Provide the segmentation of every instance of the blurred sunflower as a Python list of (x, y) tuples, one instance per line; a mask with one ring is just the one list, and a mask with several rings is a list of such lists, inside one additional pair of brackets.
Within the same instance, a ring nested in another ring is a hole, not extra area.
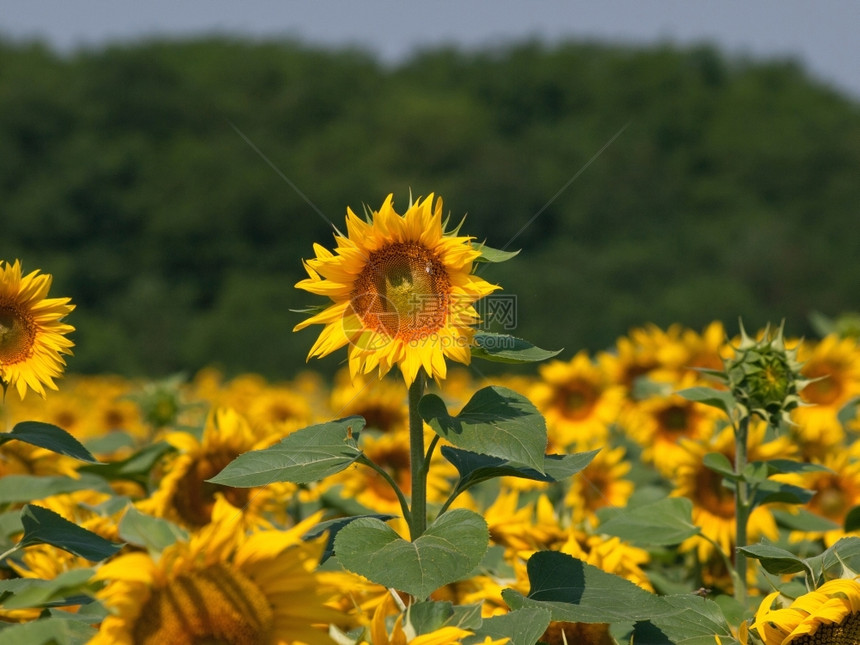
[[(703, 460), (705, 455), (713, 452), (722, 453), (730, 462), (734, 460), (735, 448), (733, 428), (727, 426), (708, 442), (681, 440), (682, 451), (670, 478), (674, 485), (671, 495), (687, 497), (693, 502), (692, 520), (694, 524), (701, 528), (702, 533), (718, 544), (724, 554), (732, 554), (735, 544), (735, 510), (734, 491), (723, 485), (723, 477), (705, 466)], [(792, 458), (796, 453), (796, 448), (786, 435), (765, 443), (766, 423), (757, 419), (749, 425), (749, 461), (760, 461), (779, 458)], [(770, 504), (754, 508), (749, 517), (748, 532), (750, 544), (763, 536), (774, 541), (778, 539), (778, 531)], [(682, 543), (679, 548), (681, 552), (695, 551), (701, 563), (705, 563), (714, 553), (714, 547), (711, 542), (699, 537), (692, 537)]]
[(331, 299), (333, 304), (294, 327), (296, 331), (313, 324), (323, 324), (324, 328), (307, 357), (323, 357), (348, 344), (349, 367), (351, 375), (366, 374), (378, 368), (380, 378), (397, 364), (407, 385), (411, 385), (421, 369), (437, 380), (446, 377), (445, 357), (466, 364), (470, 362), (474, 326), (479, 317), (472, 304), (499, 288), (472, 274), (473, 263), (481, 254), (471, 244), (472, 237), (457, 236), (457, 229), (447, 232), (442, 217), (442, 200), (432, 195), (411, 204), (403, 216), (395, 212), (391, 194), (367, 222), (348, 209), (346, 220), (348, 235), (335, 235), (336, 249), (332, 252), (319, 245), (314, 246), (316, 257), (304, 263), (310, 277), (297, 283), (296, 287)]
[[(749, 627), (750, 632), (757, 635), (765, 645), (853, 645), (860, 642), (860, 584), (857, 580), (837, 579), (825, 583), (820, 587), (795, 599), (788, 604), (778, 591), (765, 597), (757, 610), (754, 621)], [(747, 643), (748, 639), (742, 628), (742, 642)]]
[(342, 371), (336, 375), (334, 387), (332, 388), (330, 406), (335, 418), (341, 418), (353, 415), (362, 416), (366, 421), (365, 429), (388, 433), (403, 432), (408, 426), (408, 415), (407, 394), (401, 385), (389, 379), (373, 381), (361, 377), (352, 379), (348, 372)]
[(559, 451), (573, 446), (580, 451), (606, 445), (609, 425), (616, 421), (622, 406), (624, 395), (624, 388), (612, 383), (608, 374), (596, 363), (591, 360), (587, 352), (581, 351), (568, 362), (555, 360), (540, 367), (541, 379), (530, 389), (530, 398), (545, 417), (550, 441)]
[(573, 524), (578, 525), (585, 523), (596, 525), (596, 511), (605, 507), (625, 508), (634, 488), (633, 482), (624, 478), (631, 471), (631, 464), (626, 458), (626, 450), (622, 445), (610, 449), (604, 448), (596, 455), (584, 470), (571, 479), (571, 484), (565, 498), (565, 505), (572, 510)]
[(635, 384), (641, 376), (653, 380), (670, 383), (675, 380), (678, 369), (684, 361), (686, 354), (678, 342), (682, 329), (680, 325), (672, 325), (666, 332), (652, 323), (643, 327), (631, 329), (628, 334), (617, 339), (614, 350), (610, 352), (601, 352), (598, 356), (598, 360), (603, 363), (613, 376), (614, 381), (624, 387), (628, 395), (632, 395)]
[(492, 543), (507, 547), (516, 553), (526, 557), (537, 550), (551, 549), (564, 541), (566, 537), (566, 529), (562, 524), (550, 500), (545, 494), (541, 494), (536, 500), (520, 505), (520, 491), (508, 488), (503, 485), (496, 499), (483, 513), (488, 525)]
[(860, 349), (855, 339), (829, 335), (817, 343), (805, 342), (798, 346), (798, 359), (802, 364), (801, 372), (804, 377), (813, 381), (800, 391), (801, 399), (808, 405), (801, 405), (792, 411), (791, 418), (796, 425), (793, 430), (806, 458), (822, 458), (843, 442), (845, 433), (837, 415), (844, 406), (860, 393)]
[(265, 448), (280, 438), (264, 429), (252, 427), (242, 416), (230, 409), (218, 409), (209, 414), (200, 441), (191, 433), (180, 431), (167, 433), (164, 439), (178, 450), (166, 457), (161, 467), (162, 476), (156, 489), (150, 497), (137, 503), (141, 511), (173, 521), (185, 527), (198, 528), (208, 524), (218, 494), (222, 495), (245, 516), (248, 522), (268, 524), (263, 515), (266, 510), (278, 513), (282, 511), (286, 500), (295, 489), (293, 484), (278, 482), (262, 488), (233, 488), (207, 482), (238, 456), (248, 451)]
[(156, 560), (147, 553), (137, 552), (121, 555), (98, 569), (93, 580), (108, 582), (97, 595), (110, 613), (103, 621), (91, 645), (195, 645), (201, 643), (230, 643), (234, 645), (256, 645), (297, 643), (316, 644), (330, 643), (326, 628), (343, 616), (326, 604), (334, 591), (321, 585), (315, 571), (325, 542), (303, 542), (302, 537), (321, 517), (316, 515), (286, 531), (265, 530), (246, 535), (240, 515), (222, 499), (214, 507), (211, 523), (189, 538), (166, 548)]
[(72, 341), (65, 336), (75, 329), (62, 321), (74, 308), (69, 298), (47, 298), (53, 277), (36, 270), (22, 277), (20, 260), (11, 264), (0, 259), (0, 383), (4, 392), (10, 384), (18, 391), (19, 397), (23, 399), (28, 388), (44, 397), (46, 388), (57, 390), (54, 379), (60, 377), (65, 367), (64, 354), (71, 354)]
[[(674, 392), (663, 395), (655, 395), (629, 404), (622, 415), (620, 423), (626, 434), (643, 448), (642, 457), (645, 462), (652, 464), (663, 474), (668, 476), (677, 466), (678, 460), (683, 458), (684, 449), (678, 441), (682, 439), (708, 441), (724, 420), (724, 414), (716, 408), (688, 400)], [(678, 382), (676, 387), (681, 390), (701, 383), (694, 375), (687, 375)]]

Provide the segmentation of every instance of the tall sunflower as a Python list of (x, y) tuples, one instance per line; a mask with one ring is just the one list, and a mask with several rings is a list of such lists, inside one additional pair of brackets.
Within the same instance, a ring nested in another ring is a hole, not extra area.
[[(770, 593), (762, 602), (749, 629), (750, 633), (756, 634), (765, 645), (817, 645), (821, 644), (848, 645), (860, 642), (860, 583), (856, 580), (837, 579), (825, 583), (818, 589), (798, 597), (786, 607), (779, 592)], [(742, 629), (742, 642), (748, 641)]]
[(240, 515), (223, 500), (216, 505), (211, 523), (192, 536), (188, 542), (180, 541), (165, 549), (157, 559), (141, 551), (122, 555), (99, 568), (93, 579), (109, 583), (97, 594), (110, 612), (91, 644), (96, 645), (190, 645), (202, 643), (231, 643), (235, 645), (300, 644), (331, 643), (326, 633), (328, 624), (341, 622), (344, 617), (326, 604), (336, 592), (321, 583), (315, 570), (324, 544), (320, 542), (302, 542), (302, 535), (321, 519), (316, 515), (287, 531), (265, 530), (246, 535), (242, 529)]
[(23, 399), (28, 388), (45, 397), (45, 387), (56, 390), (54, 379), (62, 375), (65, 364), (62, 354), (70, 354), (73, 342), (65, 336), (74, 330), (72, 326), (62, 322), (63, 318), (74, 309), (69, 298), (47, 298), (53, 277), (36, 270), (22, 277), (20, 260), (11, 264), (0, 259), (0, 384), (4, 390), (11, 385), (17, 389), (19, 396)]
[(347, 235), (336, 234), (334, 253), (319, 245), (313, 245), (317, 257), (304, 262), (309, 277), (297, 283), (296, 287), (331, 299), (333, 304), (295, 326), (294, 332), (313, 324), (323, 324), (324, 328), (307, 357), (323, 357), (348, 344), (349, 369), (352, 375), (366, 374), (377, 368), (380, 377), (398, 365), (407, 385), (411, 385), (422, 368), (431, 377), (439, 379), (446, 377), (445, 357), (468, 365), (471, 357), (470, 348), (478, 315), (472, 304), (499, 288), (472, 274), (473, 264), (480, 254), (471, 244), (472, 237), (457, 236), (457, 230), (446, 231), (442, 216), (442, 200), (431, 196), (412, 203), (402, 216), (394, 210), (392, 194), (366, 222), (347, 209)]

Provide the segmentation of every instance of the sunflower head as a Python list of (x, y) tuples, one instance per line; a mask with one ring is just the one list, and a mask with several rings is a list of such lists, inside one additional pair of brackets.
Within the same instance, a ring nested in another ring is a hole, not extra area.
[(23, 400), (28, 388), (44, 397), (46, 388), (57, 389), (53, 380), (61, 375), (66, 365), (62, 354), (71, 354), (72, 341), (65, 337), (75, 328), (62, 322), (63, 318), (74, 309), (68, 298), (47, 298), (52, 277), (36, 270), (22, 277), (21, 264), (17, 259), (12, 265), (0, 259), (0, 383), (4, 392), (9, 385), (13, 386)]
[(800, 404), (799, 391), (809, 383), (800, 377), (801, 364), (797, 361), (796, 350), (786, 348), (781, 324), (775, 333), (766, 328), (762, 338), (756, 341), (749, 337), (741, 324), (741, 343), (735, 350), (735, 355), (726, 361), (725, 372), (731, 392), (747, 414), (754, 414), (766, 420), (775, 428), (783, 420), (789, 422), (788, 414)]
[(471, 244), (472, 238), (458, 235), (456, 230), (446, 231), (442, 216), (442, 201), (432, 195), (411, 204), (402, 216), (394, 210), (393, 198), (390, 194), (380, 209), (361, 219), (348, 208), (346, 220), (347, 235), (336, 234), (334, 253), (315, 244), (316, 257), (305, 262), (308, 278), (297, 283), (297, 288), (330, 298), (333, 303), (296, 326), (295, 331), (317, 323), (325, 326), (309, 354), (309, 358), (325, 356), (347, 345), (352, 377), (378, 369), (380, 377), (397, 365), (407, 384), (412, 384), (422, 367), (427, 375), (440, 380), (446, 376), (446, 357), (466, 364), (470, 362), (474, 325), (479, 319), (473, 303), (498, 288), (471, 273), (474, 262), (482, 253)]

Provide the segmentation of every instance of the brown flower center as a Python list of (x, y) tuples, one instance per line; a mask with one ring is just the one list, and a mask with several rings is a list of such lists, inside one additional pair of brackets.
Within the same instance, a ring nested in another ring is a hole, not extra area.
[(689, 433), (690, 429), (690, 418), (692, 410), (687, 405), (670, 405), (657, 413), (656, 417), (658, 422), (659, 428), (662, 433), (672, 435)]
[(353, 310), (358, 316), (366, 329), (384, 335), (387, 339), (399, 338), (407, 342), (420, 339), (435, 332), (444, 327), (448, 313), (451, 283), (443, 264), (436, 255), (417, 242), (400, 242), (391, 244), (371, 253), (366, 265), (355, 281), (350, 301)]
[(855, 645), (860, 642), (860, 613), (853, 613), (845, 617), (841, 623), (821, 623), (814, 633), (801, 636), (792, 640), (792, 645)]
[(13, 303), (0, 303), (0, 365), (11, 365), (22, 362), (30, 357), (35, 343), (36, 327), (32, 318), (24, 313)]
[(245, 508), (250, 496), (249, 489), (232, 488), (205, 481), (220, 472), (235, 458), (235, 454), (224, 452), (207, 455), (194, 462), (178, 482), (174, 505), (180, 517), (191, 526), (201, 527), (209, 523), (215, 502), (215, 493), (220, 492), (236, 508)]
[(232, 645), (252, 645), (269, 642), (274, 625), (273, 611), (268, 599), (254, 582), (241, 573), (222, 564), (217, 565), (176, 578), (163, 588), (155, 589), (143, 607), (132, 629), (133, 642), (142, 645), (198, 645), (209, 644)]
[(597, 389), (588, 381), (577, 379), (560, 387), (556, 394), (555, 403), (560, 407), (562, 416), (570, 420), (581, 420), (587, 418), (591, 413), (598, 397)]
[(735, 518), (735, 509), (734, 492), (723, 484), (723, 476), (704, 467), (700, 467), (696, 474), (696, 488), (694, 494), (695, 500), (700, 507), (721, 518), (730, 519)]
[(807, 385), (801, 392), (803, 398), (810, 403), (827, 406), (837, 401), (842, 395), (842, 380), (838, 378), (841, 374), (840, 366), (832, 364), (822, 364), (808, 367), (804, 372), (804, 376), (811, 379), (818, 379)]

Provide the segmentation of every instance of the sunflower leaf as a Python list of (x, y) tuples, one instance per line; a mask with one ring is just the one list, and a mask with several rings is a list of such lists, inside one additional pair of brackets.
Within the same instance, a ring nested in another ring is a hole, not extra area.
[(101, 463), (75, 438), (66, 431), (59, 427), (49, 423), (34, 421), (24, 421), (15, 425), (11, 432), (0, 432), (0, 445), (14, 439), (92, 464), (97, 464)]
[(713, 407), (717, 408), (730, 415), (736, 404), (735, 400), (731, 393), (725, 390), (719, 390), (708, 387), (692, 387), (677, 392), (677, 394), (686, 399), (693, 402), (698, 402)]
[(49, 580), (29, 578), (23, 578), (0, 581), (0, 603), (6, 609), (17, 609), (77, 604), (84, 593), (84, 588), (88, 583), (94, 572), (92, 568), (81, 568), (63, 572)]
[(0, 645), (17, 645), (24, 642), (30, 645), (82, 645), (89, 642), (98, 631), (90, 625), (78, 620), (70, 620), (54, 616), (6, 627), (0, 633)]
[[(652, 618), (647, 622), (637, 623), (633, 633), (632, 641), (636, 643), (665, 643), (669, 645), (713, 645), (718, 642), (724, 645), (737, 645), (738, 641), (733, 638), (731, 629), (719, 605), (713, 601), (693, 594), (665, 596), (664, 601), (676, 610), (670, 614)], [(719, 640), (715, 641), (715, 636), (719, 636)]]
[(531, 556), (527, 564), (528, 575), (531, 587), (529, 594), (524, 596), (512, 588), (502, 591), (503, 598), (512, 609), (533, 608), (549, 608), (553, 621), (560, 621), (594, 623), (631, 623), (673, 613), (677, 610), (657, 596), (621, 577), (605, 572), (598, 568), (562, 552), (550, 551), (540, 551)]
[(486, 637), (493, 639), (509, 638), (509, 645), (532, 645), (537, 642), (546, 630), (551, 621), (551, 613), (548, 609), (535, 607), (515, 610), (503, 615), (493, 616), (485, 619), (480, 627), (476, 629), (474, 635), (463, 640), (464, 645), (478, 645), (485, 642)]
[(316, 525), (309, 531), (302, 536), (304, 540), (309, 540), (319, 536), (325, 531), (329, 531), (326, 545), (320, 559), (320, 565), (334, 555), (334, 542), (337, 535), (345, 526), (356, 520), (363, 518), (372, 518), (384, 521), (395, 518), (397, 516), (385, 514), (370, 514), (372, 515), (353, 516), (334, 519), (322, 522)]
[(111, 488), (102, 478), (84, 472), (80, 477), (74, 479), (67, 476), (58, 475), (48, 476), (8, 474), (0, 478), (0, 504), (22, 503), (57, 495), (82, 490), (94, 490), (102, 492), (110, 492)]
[(118, 526), (118, 536), (126, 542), (146, 549), (150, 551), (159, 552), (173, 544), (178, 540), (187, 538), (187, 531), (165, 519), (154, 517), (141, 512), (133, 506), (129, 506), (125, 512)]
[(692, 523), (692, 502), (683, 496), (665, 499), (616, 514), (598, 527), (600, 532), (615, 536), (640, 546), (665, 546), (676, 545), (691, 537), (700, 533), (700, 529)]
[(410, 594), (419, 599), (424, 599), (441, 586), (468, 576), (481, 561), (488, 547), (489, 533), (485, 519), (476, 513), (465, 509), (453, 509), (439, 516), (428, 528), (425, 533), (412, 542), (403, 539), (389, 526), (376, 518), (361, 518), (342, 528), (335, 539), (335, 553), (340, 563), (349, 570), (364, 576), (372, 581)]
[(95, 562), (103, 560), (117, 552), (124, 545), (111, 542), (67, 520), (51, 510), (35, 505), (27, 504), (22, 508), (21, 517), (24, 534), (18, 546), (23, 547), (39, 544), (48, 544)]
[(476, 258), (475, 262), (494, 263), (504, 262), (511, 259), (519, 254), (521, 250), (509, 251), (501, 250), (490, 247), (482, 243), (480, 244), (472, 242), (472, 248), (477, 251), (478, 251), (482, 254)]
[(558, 355), (564, 349), (554, 350), (545, 350), (535, 346), (528, 341), (509, 335), (483, 331), (475, 332), (471, 349), (471, 357), (509, 364), (519, 364), (543, 361)]
[(447, 446), (442, 446), (441, 453), (458, 471), (460, 479), (458, 488), (464, 489), (477, 483), (493, 478), (507, 476), (544, 482), (556, 482), (566, 480), (587, 467), (599, 450), (563, 455), (544, 455), (544, 473), (540, 472), (509, 461)]
[(738, 551), (749, 557), (759, 560), (763, 568), (768, 572), (775, 575), (788, 574), (806, 571), (807, 567), (802, 559), (790, 552), (774, 545), (765, 543), (761, 543), (742, 547), (738, 547)]
[(434, 394), (424, 395), (419, 404), (419, 412), (423, 419), (438, 434), (456, 447), (464, 450), (494, 457), (533, 469), (543, 476), (547, 438), (547, 432), (544, 419), (530, 401), (521, 395), (505, 387), (491, 386), (477, 391), (456, 416), (450, 416), (442, 399)]
[(357, 438), (366, 423), (362, 417), (352, 416), (346, 418), (314, 425), (292, 433), (278, 443), (264, 449), (247, 452), (237, 457), (217, 475), (207, 481), (211, 483), (240, 488), (263, 486), (276, 482), (287, 481), (300, 484), (314, 482), (341, 471), (356, 461), (362, 454), (356, 443)]

